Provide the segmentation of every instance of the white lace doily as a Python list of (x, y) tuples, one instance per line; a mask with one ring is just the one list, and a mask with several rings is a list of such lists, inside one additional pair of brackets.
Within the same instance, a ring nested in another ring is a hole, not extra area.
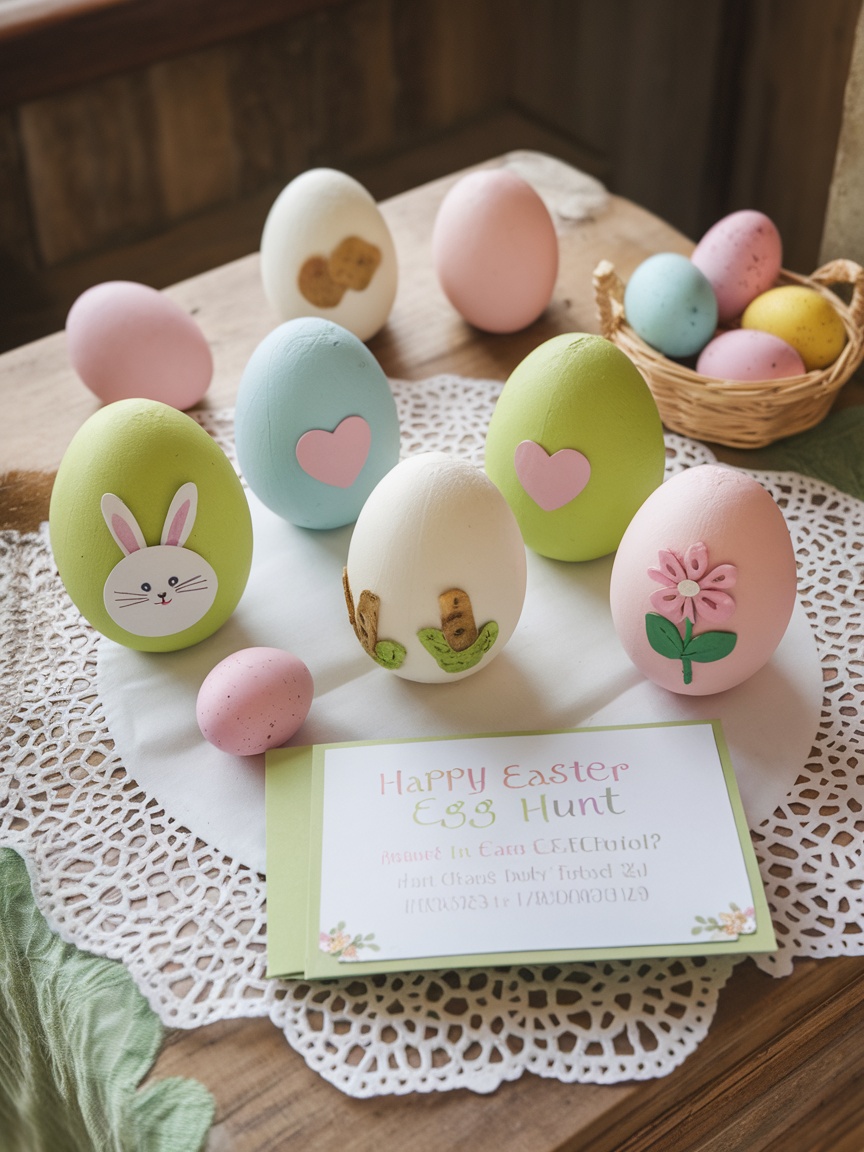
[[(228, 1018), (268, 1016), (313, 1069), (354, 1097), (465, 1087), (486, 1092), (528, 1070), (565, 1081), (605, 1083), (666, 1075), (697, 1047), (710, 1027), (720, 990), (734, 967), (730, 958), (641, 961), (428, 973), (322, 982), (265, 980), (264, 878), (194, 838), (128, 776), (111, 742), (95, 685), (97, 637), (73, 608), (57, 578), (45, 528), (34, 534), (0, 533), (0, 616), (3, 725), (0, 740), (0, 843), (17, 847), (29, 860), (38, 905), (62, 936), (83, 948), (123, 960), (164, 1023), (188, 1028)], [(864, 504), (824, 484), (790, 473), (754, 473), (781, 505), (790, 527), (799, 561), (799, 595), (816, 635), (824, 677), (824, 702), (811, 754), (772, 818), (752, 830), (781, 947), (758, 962), (777, 976), (789, 973), (794, 957), (864, 953), (861, 853), (864, 733), (861, 718), (864, 581)], [(395, 385), (405, 453), (441, 448), (478, 461), (500, 383), (442, 377)], [(667, 439), (670, 471), (715, 459), (703, 445), (672, 434)], [(230, 413), (203, 422), (230, 449)]]

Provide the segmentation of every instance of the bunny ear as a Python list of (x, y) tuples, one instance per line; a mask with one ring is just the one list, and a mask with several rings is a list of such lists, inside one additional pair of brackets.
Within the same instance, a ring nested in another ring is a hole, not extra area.
[(105, 493), (101, 500), (101, 511), (110, 532), (113, 538), (125, 555), (146, 548), (146, 543), (140, 528), (134, 516), (122, 500), (112, 493)]
[(197, 511), (197, 502), (198, 498), (197, 487), (194, 483), (188, 482), (180, 487), (174, 497), (169, 508), (162, 531), (161, 544), (166, 545), (183, 547), (194, 525)]

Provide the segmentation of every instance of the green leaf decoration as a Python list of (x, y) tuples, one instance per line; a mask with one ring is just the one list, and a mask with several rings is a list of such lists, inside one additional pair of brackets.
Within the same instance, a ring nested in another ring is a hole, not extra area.
[(391, 670), (398, 669), (404, 661), (406, 654), (406, 650), (404, 646), (394, 640), (381, 640), (375, 646), (375, 654), (374, 658), (380, 665)]
[(668, 658), (675, 659), (680, 659), (684, 653), (684, 642), (676, 626), (670, 621), (659, 614), (649, 613), (645, 619), (647, 638), (653, 650)]
[(425, 628), (420, 630), (417, 635), (424, 648), (433, 656), (441, 669), (449, 673), (458, 673), (474, 667), (492, 647), (499, 635), (499, 627), (495, 621), (489, 621), (482, 628), (471, 646), (461, 651), (456, 651), (451, 648), (441, 630), (436, 628)]
[(121, 963), (84, 953), (53, 934), (35, 905), (24, 860), (10, 848), (0, 848), (0, 1145), (7, 1152), (197, 1152), (205, 1142), (214, 1117), (214, 1099), (199, 1082), (178, 1078), (157, 1080), (143, 1089), (137, 1088), (151, 1068), (163, 1040), (163, 1027)]
[(717, 632), (703, 633), (693, 637), (687, 643), (683, 653), (689, 660), (701, 663), (715, 662), (729, 655), (735, 647), (737, 640), (737, 634), (729, 632)]

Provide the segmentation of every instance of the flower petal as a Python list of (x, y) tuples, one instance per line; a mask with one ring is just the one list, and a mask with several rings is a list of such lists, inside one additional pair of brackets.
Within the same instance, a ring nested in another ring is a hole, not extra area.
[(720, 564), (699, 580), (700, 586), (703, 590), (710, 588), (721, 588), (726, 590), (735, 586), (737, 579), (737, 566), (730, 564)]
[(732, 597), (721, 591), (712, 589), (710, 590), (702, 590), (693, 598), (697, 616), (711, 623), (718, 623), (726, 620), (735, 612), (735, 603)]
[(686, 578), (700, 582), (703, 574), (708, 570), (708, 550), (706, 545), (701, 541), (689, 546), (684, 555), (683, 565), (686, 571)]
[(674, 588), (662, 588), (651, 593), (649, 600), (654, 609), (673, 623), (678, 624), (684, 619), (684, 598)]
[(671, 577), (664, 571), (651, 567), (647, 571), (650, 578), (668, 588), (675, 588), (679, 582)]
[(667, 576), (676, 585), (682, 580), (687, 578), (687, 573), (680, 557), (676, 554), (668, 550), (660, 550), (658, 557), (658, 562), (662, 570)]

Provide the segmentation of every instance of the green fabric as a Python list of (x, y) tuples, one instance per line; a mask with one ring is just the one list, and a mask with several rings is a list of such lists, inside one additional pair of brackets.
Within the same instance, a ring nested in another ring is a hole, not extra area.
[(833, 413), (813, 429), (780, 441), (766, 448), (753, 452), (749, 464), (742, 453), (742, 466), (768, 470), (793, 471), (819, 479), (848, 494), (864, 501), (864, 407), (850, 407)]
[(84, 953), (53, 934), (35, 905), (24, 860), (9, 848), (0, 848), (0, 1152), (195, 1152), (202, 1147), (213, 1119), (214, 1103), (210, 1093), (196, 1081), (174, 1078), (159, 1080), (138, 1091), (138, 1085), (150, 1069), (163, 1040), (163, 1027), (121, 963)]

